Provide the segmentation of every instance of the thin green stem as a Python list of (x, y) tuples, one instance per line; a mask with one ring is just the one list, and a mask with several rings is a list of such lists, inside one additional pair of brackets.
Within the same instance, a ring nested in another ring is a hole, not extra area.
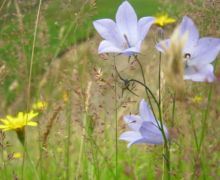
[[(77, 166), (75, 179), (79, 179), (80, 170), (81, 166), (82, 155), (84, 150), (84, 142), (85, 136), (84, 138), (85, 134), (85, 128), (84, 126), (81, 138), (80, 147), (79, 156)], [(86, 122), (85, 118), (84, 116), (83, 120), (84, 124)]]
[[(35, 51), (35, 47), (36, 43), (37, 33), (39, 22), (40, 12), (41, 10), (42, 0), (39, 0), (39, 2), (36, 18), (34, 32), (34, 36), (32, 46), (31, 57), (30, 62), (30, 66), (28, 80), (27, 97), (27, 111), (29, 111), (30, 102), (31, 90), (31, 82), (32, 76), (33, 64)], [(25, 155), (23, 156), (22, 165), (22, 180), (23, 178), (25, 159)], [(24, 145), (23, 143), (25, 150), (26, 148), (26, 139), (24, 143)]]
[(31, 158), (27, 149), (27, 146), (26, 145), (22, 146), (24, 147), (24, 152), (27, 156), (28, 159), (34, 171), (36, 179), (39, 180), (40, 180), (40, 178), (38, 174), (36, 166), (35, 167), (34, 163)]
[(148, 92), (149, 92), (156, 104), (159, 112), (159, 117), (160, 125), (158, 125), (159, 128), (162, 134), (164, 141), (165, 153), (165, 157), (163, 158), (165, 158), (167, 174), (167, 178), (168, 180), (171, 179), (170, 172), (170, 156), (169, 145), (168, 140), (165, 133), (163, 123), (162, 113), (160, 105), (156, 98), (152, 92), (146, 85), (139, 81), (134, 79), (131, 79), (126, 81), (136, 82), (143, 86), (144, 87), (145, 87)]
[(2, 10), (7, 0), (4, 0), (0, 7), (0, 12)]
[[(168, 180), (171, 178), (170, 175), (170, 156), (169, 145), (168, 140), (165, 133), (163, 123), (162, 112), (161, 107), (159, 102), (153, 93), (148, 86), (144, 83), (135, 79), (124, 79), (119, 73), (115, 64), (115, 69), (119, 77), (124, 83), (129, 85), (131, 81), (139, 84), (143, 86), (144, 87), (147, 94), (149, 93), (149, 94), (153, 99), (157, 106), (159, 113), (159, 123), (156, 121), (158, 127), (162, 134), (164, 142), (165, 154), (164, 158), (166, 163), (166, 176)], [(141, 64), (141, 69), (143, 70), (142, 66)], [(154, 117), (156, 117), (155, 115), (154, 113)], [(144, 80), (144, 75), (143, 78)]]
[[(116, 79), (115, 82), (114, 87), (115, 103), (115, 154), (116, 152), (115, 157), (115, 171), (116, 179), (118, 179), (118, 123), (117, 118), (118, 118), (117, 103), (117, 88)], [(115, 56), (114, 58), (114, 64), (115, 62)]]
[(212, 92), (213, 87), (214, 86), (210, 85), (208, 93), (208, 102), (207, 107), (203, 114), (202, 126), (201, 137), (200, 135), (199, 147), (198, 145), (199, 149), (199, 153), (201, 150), (201, 148), (204, 141), (205, 136), (207, 129), (207, 119), (209, 114), (210, 106), (211, 106)]
[[(168, 141), (165, 134), (163, 126), (163, 117), (162, 113), (163, 113), (162, 109), (161, 96), (161, 65), (162, 55), (160, 51), (159, 53), (159, 57), (158, 78), (159, 97), (158, 103), (159, 105), (158, 110), (159, 108), (159, 119), (161, 126), (161, 131), (163, 135), (164, 142), (165, 154), (166, 155), (164, 159), (166, 163), (165, 162), (166, 166), (166, 175), (167, 175), (166, 177), (168, 180), (171, 179), (170, 172), (170, 152), (169, 148), (170, 146), (170, 142), (168, 142)], [(174, 120), (175, 104), (175, 99), (174, 97), (173, 106), (172, 117)], [(160, 38), (164, 39), (163, 38), (163, 34), (162, 33)]]
[(159, 103), (161, 107), (161, 62), (162, 56), (160, 51), (159, 53), (159, 65), (158, 69), (159, 69), (158, 77), (158, 81), (159, 93)]
[[(141, 60), (139, 60), (137, 55), (134, 56), (135, 59), (138, 63), (141, 70), (141, 74), (143, 79), (143, 83), (146, 87), (147, 86), (146, 83), (146, 81), (144, 73), (143, 67), (140, 61)], [(153, 113), (156, 118), (155, 113), (151, 100), (151, 99), (149, 95), (148, 91), (145, 87), (145, 90), (149, 103)]]
[(173, 103), (172, 108), (172, 114), (171, 127), (174, 127), (175, 115), (176, 101), (176, 94), (175, 91), (172, 99), (173, 100), (172, 105)]
[[(151, 96), (152, 96), (154, 100), (157, 105), (157, 108), (159, 106), (158, 102), (156, 98), (152, 92), (148, 87), (149, 86), (147, 86), (143, 83), (142, 82), (135, 79), (133, 79), (127, 80), (122, 77), (118, 71), (116, 65), (115, 66), (115, 70), (120, 79), (126, 84), (128, 84), (129, 87), (130, 82), (135, 82), (143, 86), (144, 88), (145, 86), (145, 90), (148, 94), (148, 90)], [(160, 129), (160, 126), (156, 120), (156, 122), (157, 124)], [(155, 112), (154, 114), (154, 110), (153, 113), (154, 117), (156, 117)]]
[(195, 123), (194, 124), (195, 118), (195, 114), (193, 112), (189, 112), (191, 113), (191, 122), (193, 134), (195, 141), (196, 149), (198, 153), (199, 151), (199, 146), (198, 137), (196, 132)]
[(143, 80), (144, 84), (146, 84), (146, 81), (143, 68), (141, 62), (139, 60), (137, 55), (134, 56), (135, 59), (138, 63), (140, 67)]
[[(42, 153), (43, 155), (42, 151), (43, 153), (43, 149), (40, 142), (38, 145), (40, 157), (39, 158), (37, 168), (39, 166), (40, 175), (40, 179), (44, 178), (43, 177), (42, 166)], [(38, 136), (40, 139), (41, 135), (40, 128), (38, 125)]]
[(163, 136), (164, 142), (165, 154), (164, 158), (166, 166), (166, 179), (169, 180), (171, 179), (170, 170), (170, 156), (169, 143), (164, 130), (163, 123), (162, 111), (160, 107), (160, 105), (158, 106), (159, 112), (159, 119), (161, 127), (160, 128), (161, 132)]
[(39, 22), (40, 13), (42, 2), (42, 0), (39, 0), (39, 4), (36, 18), (35, 25), (34, 33), (34, 37), (32, 45), (31, 57), (30, 62), (30, 67), (29, 74), (28, 85), (27, 100), (27, 112), (29, 109), (30, 100), (31, 90), (31, 81), (32, 77), (33, 65), (35, 50), (35, 47), (36, 43), (37, 33)]
[(1, 151), (1, 157), (3, 165), (3, 170), (2, 174), (4, 174), (4, 179), (6, 180), (6, 169), (4, 157), (4, 134), (1, 130), (0, 135), (1, 143), (0, 141)]
[[(67, 135), (66, 148), (66, 179), (69, 180), (70, 178), (70, 152), (71, 136), (71, 108), (67, 108), (66, 116), (67, 118), (67, 128), (66, 126), (67, 131)], [(68, 103), (67, 106), (71, 107)]]
[(104, 160), (104, 164), (105, 162), (108, 167), (109, 171), (112, 175), (114, 178), (112, 179), (116, 179), (116, 175), (114, 173), (112, 169), (112, 165), (110, 163), (107, 159), (107, 156), (106, 158), (103, 152), (102, 152), (100, 148), (97, 144), (93, 137), (87, 136), (89, 137), (85, 137), (88, 138), (91, 142), (92, 140), (92, 142), (96, 149), (103, 158)]

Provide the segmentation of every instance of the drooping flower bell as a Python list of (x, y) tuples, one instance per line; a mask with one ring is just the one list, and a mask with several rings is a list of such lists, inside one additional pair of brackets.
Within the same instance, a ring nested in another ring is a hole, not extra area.
[[(155, 119), (155, 118), (152, 112), (148, 106), (148, 105), (144, 99), (142, 99), (139, 106), (139, 111), (140, 115), (128, 115), (124, 116), (124, 120), (125, 122), (131, 130), (132, 131), (127, 131), (121, 134), (119, 139), (122, 140), (128, 141), (128, 147), (129, 147), (133, 144), (139, 144), (143, 143), (150, 144), (163, 144), (164, 140), (162, 132), (162, 127), (159, 121)], [(169, 136), (167, 128), (163, 124), (163, 129), (167, 140)]]
[(110, 19), (102, 19), (94, 21), (93, 24), (95, 28), (100, 35), (104, 40), (100, 43), (98, 50), (98, 54), (105, 53), (118, 53), (125, 54), (129, 56), (139, 53), (141, 48), (141, 44), (149, 30), (152, 24), (154, 23), (155, 19), (154, 17), (144, 17), (139, 20), (138, 21), (137, 16), (133, 8), (128, 1), (124, 1), (119, 7), (116, 14), (116, 22)]

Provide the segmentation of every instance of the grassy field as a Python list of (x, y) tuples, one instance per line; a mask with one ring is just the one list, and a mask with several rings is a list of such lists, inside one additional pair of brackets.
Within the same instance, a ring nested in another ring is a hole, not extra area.
[[(39, 81), (39, 79), (34, 79), (41, 77), (37, 75), (44, 73), (54, 59), (61, 56), (75, 44), (83, 41), (90, 37), (94, 32), (92, 25), (92, 20), (108, 17), (114, 17), (117, 7), (120, 2), (119, 0), (108, 2), (100, 0), (95, 3), (92, 1), (82, 1), (78, 0), (72, 1), (63, 1), (56, 0), (52, 1), (43, 1), (41, 9), (38, 33), (37, 41), (35, 47), (35, 57), (33, 73), (33, 81)], [(0, 23), (1, 29), (1, 41), (0, 58), (2, 64), (6, 64), (10, 70), (5, 78), (1, 92), (5, 95), (6, 93), (6, 103), (10, 103), (14, 101), (17, 95), (16, 92), (9, 92), (8, 89), (11, 84), (16, 80), (22, 84), (18, 94), (24, 91), (25, 84), (24, 77), (21, 77), (19, 67), (25, 71), (23, 74), (27, 75), (28, 67), (29, 66), (28, 61), (31, 57), (34, 25), (37, 11), (38, 1), (20, 2), (22, 1), (3, 1), (1, 11), (1, 19)], [(158, 7), (158, 3), (150, 0), (145, 2), (141, 1), (135, 1), (135, 6), (140, 16), (144, 14), (154, 15)], [(145, 5), (145, 9), (141, 7)]]
[[(39, 1), (2, 0), (0, 4), (0, 108), (0, 119), (9, 114), (14, 115), (21, 111), (28, 111), (32, 108), (32, 104), (38, 101), (44, 101), (48, 103), (47, 108), (39, 111), (39, 116), (34, 120), (39, 123), (37, 127), (27, 127), (25, 133), (25, 146), (20, 142), (15, 132), (0, 132), (0, 146), (1, 150), (0, 167), (0, 179), (40, 179), (45, 180), (70, 179), (165, 179), (165, 170), (164, 149), (163, 145), (134, 145), (128, 150), (124, 141), (118, 141), (119, 135), (127, 129), (123, 121), (123, 116), (130, 113), (137, 114), (139, 100), (147, 97), (143, 88), (134, 85), (134, 90), (138, 97), (134, 96), (128, 90), (122, 93), (123, 85), (119, 78), (116, 78), (112, 56), (100, 57), (97, 53), (97, 48), (101, 39), (95, 31), (91, 21), (102, 18), (113, 18), (121, 0), (106, 1), (102, 0), (74, 0), (70, 1), (44, 0), (39, 8)], [(219, 82), (211, 84), (186, 82), (185, 97), (176, 100), (173, 107), (173, 92), (162, 83), (162, 110), (165, 123), (169, 129), (172, 139), (170, 147), (170, 162), (172, 179), (220, 179), (220, 173), (220, 145), (219, 141), (220, 133), (220, 120), (219, 116), (220, 104), (219, 92), (220, 92)], [(166, 12), (175, 17), (180, 23), (182, 15), (189, 15), (196, 22), (202, 35), (220, 37), (220, 15), (217, 1), (209, 2), (197, 0), (193, 3), (186, 0), (181, 2), (145, 0), (131, 0), (130, 2), (137, 12), (138, 16), (155, 15), (162, 12)], [(142, 51), (139, 57), (144, 69), (148, 85), (157, 97), (158, 93), (158, 52), (154, 49), (157, 28), (153, 26), (143, 46)], [(134, 60), (128, 61), (127, 57), (117, 56), (116, 63), (120, 74), (127, 78), (142, 79), (139, 66)], [(215, 61), (216, 76), (220, 78), (219, 58)], [(166, 30), (166, 35), (170, 34), (175, 25), (171, 25)], [(38, 11), (39, 11), (39, 22), (35, 28)]]

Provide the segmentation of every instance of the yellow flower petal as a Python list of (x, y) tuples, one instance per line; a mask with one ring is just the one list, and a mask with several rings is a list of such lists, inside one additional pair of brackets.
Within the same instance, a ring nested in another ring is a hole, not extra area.
[(22, 154), (18, 152), (14, 152), (16, 153), (13, 153), (13, 158), (16, 159), (20, 159), (22, 156)]
[(4, 119), (0, 119), (0, 121), (4, 124), (8, 124), (8, 121)]
[(37, 123), (32, 121), (31, 121), (26, 124), (29, 126), (37, 126)]
[(17, 131), (15, 130), (21, 129), (28, 125), (29, 126), (37, 126), (37, 123), (31, 120), (39, 114), (32, 111), (28, 113), (20, 112), (16, 115), (18, 116), (12, 117), (11, 115), (7, 115), (5, 119), (0, 119), (0, 122), (2, 122), (1, 126), (0, 124), (0, 129), (2, 129), (4, 131), (13, 130)]
[(47, 109), (48, 103), (44, 101), (39, 101), (35, 103), (32, 105), (32, 108), (35, 110), (43, 110)]
[(166, 15), (157, 16), (155, 22), (153, 23), (159, 26), (163, 27), (169, 24), (175, 23), (177, 21), (173, 18), (168, 17), (168, 15), (164, 14)]
[(200, 104), (203, 100), (203, 97), (198, 95), (196, 95), (192, 100), (192, 102), (196, 104)]
[(4, 129), (8, 126), (3, 125), (0, 125), (0, 129)]

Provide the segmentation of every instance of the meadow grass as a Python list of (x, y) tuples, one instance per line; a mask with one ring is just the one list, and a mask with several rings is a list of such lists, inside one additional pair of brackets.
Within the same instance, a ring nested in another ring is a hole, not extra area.
[[(114, 18), (117, 7), (122, 2), (118, 0), (110, 1), (83, 1), (79, 0), (69, 1), (42, 1), (39, 13), (39, 24), (35, 27), (39, 1), (24, 2), (15, 0), (5, 2), (0, 10), (1, 19), (0, 24), (1, 29), (0, 34), (0, 79), (1, 85), (0, 92), (0, 113), (1, 117), (31, 108), (31, 104), (39, 100), (47, 101), (48, 105), (47, 109), (42, 111), (36, 120), (39, 124), (37, 128), (31, 127), (26, 128), (26, 144), (24, 148), (18, 139), (15, 132), (1, 132), (0, 137), (1, 156), (0, 173), (0, 179), (113, 179), (162, 179), (164, 171), (163, 146), (136, 145), (127, 150), (125, 142), (115, 140), (127, 128), (123, 122), (123, 115), (138, 113), (138, 102), (141, 96), (147, 98), (144, 89), (138, 86), (134, 86), (135, 91), (140, 97), (135, 97), (127, 91), (122, 93), (123, 84), (115, 76), (113, 58), (108, 56), (106, 61), (97, 55), (97, 48), (100, 38), (95, 35), (91, 20), (102, 18)], [(172, 91), (163, 85), (164, 78), (161, 78), (161, 104), (164, 120), (170, 131), (173, 140), (170, 149), (171, 173), (172, 179), (218, 179), (220, 175), (219, 163), (220, 159), (219, 151), (220, 145), (218, 141), (220, 129), (219, 109), (220, 105), (218, 84), (204, 84), (187, 82), (186, 97), (182, 99), (177, 99), (174, 104)], [(179, 18), (185, 14), (189, 14), (199, 23), (205, 21), (200, 27), (201, 34), (219, 36), (219, 10), (212, 6), (205, 6), (200, 0), (193, 4), (188, 1), (183, 1), (181, 7), (168, 1), (162, 2), (150, 0), (135, 0), (130, 1), (140, 16), (157, 14), (160, 8)], [(158, 90), (158, 53), (154, 48), (156, 27), (150, 31), (148, 38), (144, 44), (143, 51), (139, 58), (143, 66), (147, 83), (155, 94)], [(116, 57), (116, 63), (119, 71), (124, 77), (142, 79), (139, 66), (123, 57)], [(14, 152), (21, 152), (23, 157), (19, 158), (12, 157)], [(216, 63), (216, 74), (218, 75), (219, 57)], [(33, 62), (33, 68), (30, 76), (31, 58)], [(194, 96), (199, 96), (201, 100), (196, 101)], [(206, 28), (209, 22), (213, 28)], [(35, 36), (36, 42), (32, 42)], [(37, 30), (34, 36), (34, 29)], [(172, 30), (168, 29), (168, 34)]]

